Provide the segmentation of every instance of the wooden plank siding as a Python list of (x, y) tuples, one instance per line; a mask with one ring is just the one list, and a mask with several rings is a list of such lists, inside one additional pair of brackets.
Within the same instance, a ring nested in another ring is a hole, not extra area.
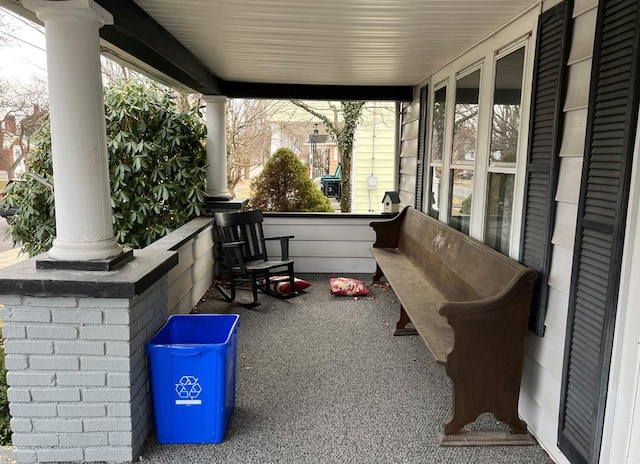
[(398, 190), (401, 202), (401, 206), (415, 205), (415, 194), (417, 174), (418, 139), (419, 125), (419, 97), (410, 103), (403, 104), (403, 115), (401, 120), (400, 133), (400, 155), (399, 178)]

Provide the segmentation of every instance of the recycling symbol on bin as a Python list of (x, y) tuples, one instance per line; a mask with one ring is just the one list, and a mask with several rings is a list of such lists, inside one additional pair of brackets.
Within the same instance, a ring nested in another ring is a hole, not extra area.
[(202, 388), (198, 382), (198, 378), (191, 376), (182, 376), (179, 381), (175, 386), (176, 392), (181, 399), (195, 399), (201, 394)]

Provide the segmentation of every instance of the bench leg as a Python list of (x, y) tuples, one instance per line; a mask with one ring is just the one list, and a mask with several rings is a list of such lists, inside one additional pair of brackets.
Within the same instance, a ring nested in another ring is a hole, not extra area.
[(398, 336), (417, 335), (417, 331), (413, 328), (406, 328), (407, 323), (408, 325), (411, 321), (403, 307), (401, 305), (400, 312), (400, 318), (396, 325), (396, 328), (393, 334), (394, 336)]
[(444, 435), (453, 435), (460, 434), (463, 427), (476, 420), (479, 415), (484, 412), (492, 413), (497, 420), (502, 422), (509, 426), (513, 434), (528, 434), (527, 425), (518, 415), (518, 390), (511, 391), (507, 388), (501, 390), (502, 394), (498, 398), (495, 394), (496, 389), (490, 388), (484, 388), (478, 385), (471, 373), (465, 372), (452, 376), (449, 370), (452, 366), (447, 364), (448, 374), (451, 379), (453, 390), (452, 417), (444, 426)]
[(497, 413), (494, 414), (499, 421), (501, 421), (509, 426), (514, 434), (524, 434), (528, 433), (527, 423), (520, 419), (517, 412), (517, 406), (514, 410), (509, 412), (505, 415)]
[(460, 434), (463, 427), (469, 423), (473, 422), (477, 418), (479, 414), (473, 413), (469, 414), (468, 412), (462, 410), (462, 408), (457, 406), (454, 397), (453, 406), (454, 410), (451, 419), (445, 424), (444, 429), (444, 435), (455, 435)]
[(372, 279), (373, 282), (379, 282), (380, 280), (384, 275), (384, 274), (376, 262), (376, 271)]

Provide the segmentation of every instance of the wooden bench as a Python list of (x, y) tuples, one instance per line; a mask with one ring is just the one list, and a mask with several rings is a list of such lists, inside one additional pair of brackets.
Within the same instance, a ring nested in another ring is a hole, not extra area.
[[(525, 422), (518, 417), (518, 404), (528, 317), (535, 278), (535, 272), (468, 236), (408, 206), (393, 219), (370, 223), (377, 236), (371, 252), (378, 266), (373, 281), (379, 281), (384, 275), (402, 305), (395, 335), (419, 334), (437, 362), (445, 366), (453, 388), (452, 418), (445, 424), (439, 443), (450, 446), (475, 445), (533, 444)], [(468, 432), (461, 429), (485, 412), (489, 412), (510, 427), (513, 432)], [(406, 327), (411, 322), (414, 328)]]

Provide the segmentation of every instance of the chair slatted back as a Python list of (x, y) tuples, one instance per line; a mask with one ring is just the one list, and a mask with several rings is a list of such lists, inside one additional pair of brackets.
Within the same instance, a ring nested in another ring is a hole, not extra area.
[[(257, 261), (268, 261), (268, 256), (264, 245), (263, 220), (263, 216), (260, 210), (224, 213), (214, 213), (216, 226), (218, 233), (218, 238), (222, 243), (239, 242), (243, 242), (242, 249), (242, 258), (245, 264)], [(236, 256), (230, 256), (234, 267), (242, 264)]]

